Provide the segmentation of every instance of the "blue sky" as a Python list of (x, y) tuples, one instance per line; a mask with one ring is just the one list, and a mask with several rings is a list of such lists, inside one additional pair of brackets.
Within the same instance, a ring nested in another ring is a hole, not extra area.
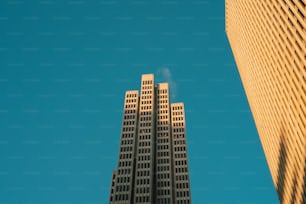
[(192, 194), (193, 203), (278, 203), (276, 194), (257, 133), (229, 45), (224, 30), (224, 0), (148, 1), (114, 1), (108, 0), (90, 1), (34, 0), (30, 1), (18, 0), (2, 0), (0, 4), (0, 174), (0, 204), (34, 203), (53, 204), (57, 203), (94, 204), (108, 202), (111, 173), (116, 167), (119, 144), (124, 92), (129, 89), (140, 89), (141, 73), (154, 73), (157, 82), (171, 81), (171, 102), (184, 102), (186, 111), (187, 134)]

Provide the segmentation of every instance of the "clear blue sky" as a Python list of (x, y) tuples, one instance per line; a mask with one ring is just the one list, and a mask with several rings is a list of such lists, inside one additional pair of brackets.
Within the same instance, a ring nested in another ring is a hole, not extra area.
[[(124, 92), (129, 89), (139, 89), (141, 73), (154, 73), (157, 81), (171, 81), (172, 102), (185, 102), (192, 196), (193, 204), (210, 203), (278, 203), (277, 198), (263, 152), (229, 45), (224, 30), (224, 0), (140, 1), (123, 1), (102, 0), (96, 1), (74, 0), (1, 0), (0, 5), (0, 175), (0, 204), (36, 203), (49, 204), (61, 203), (86, 204), (108, 203), (112, 169), (116, 168), (119, 144)], [(164, 70), (169, 70), (171, 75), (165, 76)]]

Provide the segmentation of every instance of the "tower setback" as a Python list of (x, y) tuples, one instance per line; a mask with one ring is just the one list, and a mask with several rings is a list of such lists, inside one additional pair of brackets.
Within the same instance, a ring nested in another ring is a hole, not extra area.
[(136, 91), (127, 91), (125, 97), (121, 137), (119, 156), (117, 169), (113, 171), (109, 203), (112, 204), (132, 204), (136, 203), (147, 204), (191, 204), (190, 186), (187, 155), (186, 132), (184, 107), (184, 103), (176, 103), (170, 104), (168, 83), (160, 83), (154, 86), (154, 74), (143, 74), (141, 81), (141, 89), (140, 94)]

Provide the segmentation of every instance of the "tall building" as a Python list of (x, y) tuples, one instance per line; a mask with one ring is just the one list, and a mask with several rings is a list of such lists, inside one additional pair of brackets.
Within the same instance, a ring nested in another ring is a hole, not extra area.
[(226, 0), (226, 30), (228, 37), (243, 84), (258, 132), (278, 196), (281, 203), (306, 203), (306, 80), (306, 0)]
[(191, 204), (190, 186), (187, 155), (186, 133), (184, 107), (183, 103), (174, 103), (170, 105), (169, 90), (168, 83), (160, 83), (154, 86), (154, 74), (146, 74), (142, 75), (140, 96), (138, 91), (127, 91), (125, 95), (124, 109), (122, 127), (118, 164), (117, 169), (113, 171), (109, 203), (112, 204), (134, 204), (138, 203), (145, 204)]

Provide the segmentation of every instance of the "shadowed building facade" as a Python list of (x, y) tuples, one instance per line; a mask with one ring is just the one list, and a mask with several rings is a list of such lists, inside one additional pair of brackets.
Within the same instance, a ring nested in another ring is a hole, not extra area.
[(127, 91), (125, 97), (122, 129), (120, 147), (117, 170), (113, 171), (109, 204), (132, 204), (136, 203), (147, 204), (190, 204), (191, 202), (186, 140), (184, 107), (183, 103), (176, 103), (170, 104), (169, 99), (169, 90), (168, 83), (160, 83), (154, 86), (154, 74), (147, 74), (142, 75), (140, 96), (138, 91)]
[(306, 0), (270, 0), (260, 1), (226, 0), (226, 31), (248, 100), (265, 155), (279, 199), (281, 203), (288, 203), (306, 204), (306, 199), (306, 77)]

